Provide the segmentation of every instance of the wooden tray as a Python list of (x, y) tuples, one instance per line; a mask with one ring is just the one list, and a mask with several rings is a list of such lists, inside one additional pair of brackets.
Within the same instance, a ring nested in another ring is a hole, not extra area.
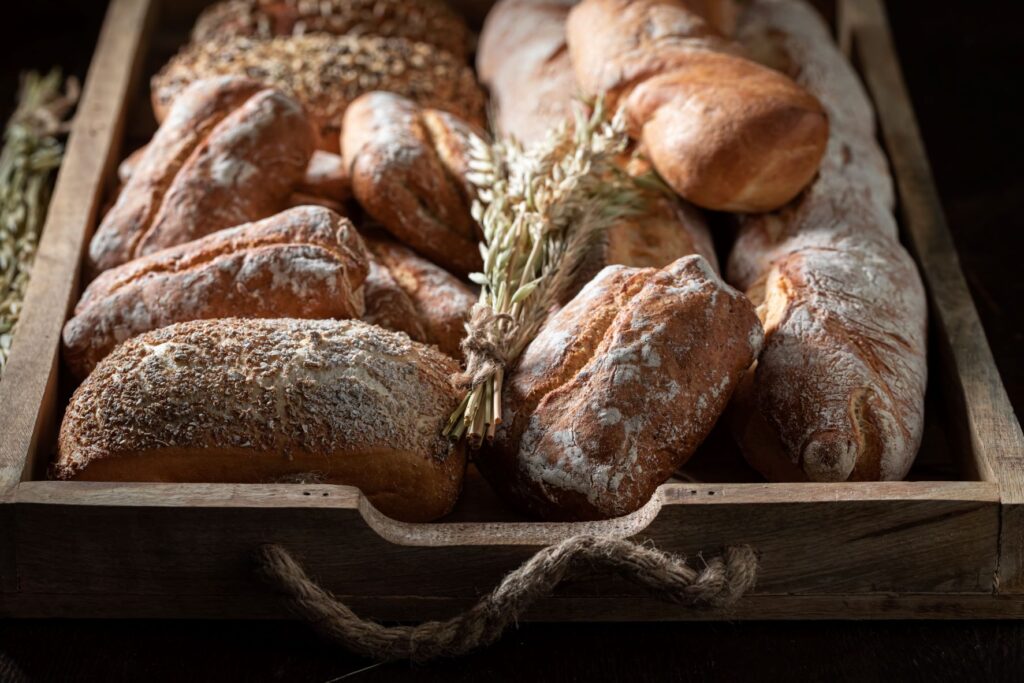
[[(908, 482), (819, 484), (713, 483), (755, 481), (740, 469), (716, 473), (711, 465), (735, 458), (725, 438), (712, 439), (694, 468), (704, 483), (665, 483), (646, 507), (625, 518), (586, 524), (535, 523), (516, 518), (496, 504), (479, 480), (471, 477), (459, 508), (449, 521), (428, 525), (398, 523), (381, 515), (353, 488), (346, 486), (87, 483), (45, 481), (45, 471), (70, 386), (59, 359), (60, 329), (79, 293), (78, 265), (120, 154), (152, 131), (143, 77), (161, 64), (184, 38), (200, 2), (172, 2), (161, 15), (154, 0), (111, 0), (55, 191), (18, 335), (0, 396), (0, 617), (275, 617), (287, 615), (283, 603), (252, 577), (252, 552), (264, 541), (282, 544), (325, 586), (363, 615), (384, 619), (424, 619), (450, 615), (468, 605), (541, 546), (583, 531), (652, 541), (660, 549), (691, 555), (746, 542), (761, 552), (761, 572), (756, 590), (728, 611), (692, 610), (659, 602), (618, 579), (596, 576), (567, 585), (528, 614), (534, 620), (643, 620), (704, 618), (975, 618), (1024, 616), (1024, 444), (959, 267), (894, 51), (881, 0), (842, 0), (824, 7), (872, 93), (898, 185), (903, 234), (924, 273), (931, 304), (930, 382), (926, 436), (918, 464)], [(468, 15), (478, 22), (488, 3), (463, 2)]]

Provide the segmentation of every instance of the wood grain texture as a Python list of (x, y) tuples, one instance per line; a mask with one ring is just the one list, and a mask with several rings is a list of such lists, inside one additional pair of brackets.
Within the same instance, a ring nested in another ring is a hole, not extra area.
[(5, 417), (0, 429), (0, 501), (18, 484), (26, 467), (26, 454), (31, 454), (42, 430), (53, 430), (52, 416), (56, 393), (56, 370), (60, 333), (67, 313), (77, 292), (78, 266), (85, 242), (93, 227), (104, 184), (111, 174), (120, 143), (129, 91), (138, 79), (145, 33), (153, 5), (149, 0), (114, 0), (111, 4), (84, 87), (53, 194), (24, 303), (17, 336), (0, 389), (0, 413)]
[(973, 468), (981, 479), (998, 483), (1003, 506), (998, 587), (1003, 592), (1024, 592), (1024, 456), (1024, 436), (1004, 388), (967, 285), (945, 217), (903, 77), (881, 0), (845, 0), (841, 15), (852, 31), (855, 53), (863, 67), (864, 79), (875, 101), (878, 118), (898, 186), (903, 230), (922, 270), (932, 303), (932, 314), (940, 328), (946, 359), (952, 363), (950, 400), (963, 409), (965, 431)]

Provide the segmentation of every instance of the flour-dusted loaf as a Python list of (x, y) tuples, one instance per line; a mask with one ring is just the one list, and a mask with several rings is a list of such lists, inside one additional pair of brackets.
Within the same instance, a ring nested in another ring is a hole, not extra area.
[(464, 121), (447, 112), (421, 106), (407, 98), (388, 92), (374, 92), (361, 96), (346, 110), (342, 135), (342, 155), (349, 172), (353, 194), (363, 208), (397, 239), (452, 272), (463, 274), (479, 270), (482, 266), (478, 243), (482, 234), (470, 211), (474, 191), (467, 180), (471, 136), (481, 134)]
[[(329, 202), (340, 208), (351, 196), (351, 185), (347, 170), (340, 155), (320, 150), (314, 150), (311, 156), (303, 177), (296, 184), (286, 204), (296, 206), (304, 203), (302, 199), (307, 198), (320, 202)], [(118, 167), (118, 178), (122, 186), (128, 182), (147, 151), (147, 146), (143, 146), (134, 151), (121, 161)], [(115, 199), (123, 188), (114, 193)]]
[(471, 35), (462, 18), (442, 0), (224, 0), (207, 8), (198, 18), (192, 32), (192, 41), (197, 42), (233, 35), (266, 38), (280, 36), (319, 33), (397, 37), (428, 43), (464, 60), (470, 48)]
[(313, 132), (301, 107), (290, 97), (245, 78), (219, 78), (198, 82), (181, 97), (148, 146), (110, 211), (104, 216), (89, 246), (89, 269), (95, 273), (158, 250), (195, 239), (221, 229), (263, 218), (282, 210), (296, 183), (301, 179), (313, 149)]
[(739, 35), (754, 56), (794, 77), (822, 101), (832, 121), (830, 142), (817, 179), (797, 200), (775, 214), (745, 217), (727, 268), (732, 282), (748, 292), (764, 322), (767, 342), (758, 364), (737, 393), (734, 431), (748, 461), (771, 480), (899, 480), (909, 471), (921, 439), (926, 371), (926, 301), (920, 277), (908, 252), (897, 242), (893, 189), (885, 158), (876, 142), (871, 104), (854, 72), (831, 39), (826, 23), (803, 1), (754, 0), (741, 18)]
[(358, 486), (373, 504), (385, 514), (407, 521), (426, 521), (445, 515), (457, 501), (466, 462), (461, 447), (440, 436), (443, 425), (460, 400), (449, 378), (459, 369), (452, 359), (401, 334), (353, 320), (219, 319), (176, 324), (132, 338), (106, 357), (73, 395), (61, 426), (54, 475), (60, 479), (103, 481), (221, 482), (253, 483), (297, 480)]
[(85, 377), (118, 343), (146, 331), (189, 320), (230, 317), (359, 318), (364, 312), (362, 285), (368, 271), (368, 255), (353, 225), (346, 219), (322, 207), (306, 206), (289, 210), (263, 220), (214, 233), (204, 238), (151, 254), (104, 272), (88, 286), (62, 333), (64, 358), (76, 376)]
[(433, 46), (400, 38), (314, 34), (261, 39), (242, 37), (226, 37), (185, 46), (152, 80), (152, 102), (157, 119), (162, 120), (179, 94), (194, 81), (216, 75), (244, 75), (289, 94), (301, 103), (320, 131), (318, 147), (327, 151), (338, 152), (340, 127), (346, 108), (361, 94), (378, 90), (397, 92), (424, 106), (450, 112), (479, 126), (484, 124), (485, 97), (470, 68), (458, 58)]
[(465, 334), (465, 323), (478, 297), (466, 284), (440, 267), (387, 238), (368, 236), (365, 241), (374, 261), (387, 272), (388, 277), (372, 284), (366, 291), (366, 314), (363, 319), (389, 328), (407, 332), (413, 339), (436, 345), (442, 351), (453, 358), (462, 359), (460, 344)]
[(579, 88), (588, 96), (604, 95), (608, 108), (625, 107), (631, 134), (642, 143), (644, 152), (667, 182), (683, 197), (703, 208), (743, 212), (760, 212), (778, 208), (791, 199), (813, 179), (828, 138), (828, 120), (818, 100), (788, 77), (740, 56), (741, 50), (681, 0), (583, 0), (569, 12), (566, 35)]
[(565, 37), (565, 20), (575, 0), (499, 0), (488, 14), (480, 37), (476, 60), (478, 77), (489, 89), (495, 124), (500, 134), (513, 137), (527, 145), (543, 141), (551, 129), (572, 118), (572, 103), (579, 91), (571, 65)]
[[(489, 88), (496, 122), (500, 131), (526, 144), (539, 143), (553, 130), (571, 120), (573, 101), (578, 91), (566, 43), (565, 21), (576, 0), (500, 0), (488, 15), (480, 41), (477, 63), (481, 79)], [(619, 264), (636, 267), (662, 267), (685, 255), (700, 254), (717, 270), (718, 266), (704, 216), (693, 206), (654, 190), (644, 192), (646, 205), (638, 214), (620, 220), (607, 230), (604, 240), (589, 253), (581, 271), (580, 286), (607, 265)], [(626, 158), (622, 164), (629, 172), (638, 175), (648, 171), (650, 165)]]
[(762, 327), (749, 300), (723, 282), (702, 257), (689, 255), (660, 270), (609, 266), (546, 323), (526, 349), (506, 383), (504, 395), (505, 422), (499, 428), (493, 445), (482, 449), (475, 462), (491, 484), (513, 505), (540, 517), (559, 520), (605, 518), (627, 514), (642, 506), (668, 477), (689, 458), (713, 426), (762, 344)]

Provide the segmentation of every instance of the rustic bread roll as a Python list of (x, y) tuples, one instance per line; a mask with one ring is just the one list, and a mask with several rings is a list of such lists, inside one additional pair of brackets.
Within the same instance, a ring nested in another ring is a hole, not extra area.
[(144, 332), (178, 322), (201, 319), (232, 317), (359, 318), (365, 312), (361, 287), (368, 269), (367, 256), (361, 239), (349, 221), (324, 208), (307, 206), (286, 211), (258, 222), (223, 230), (201, 239), (154, 253), (102, 273), (86, 290), (63, 330), (64, 357), (75, 376), (84, 377), (120, 342)]
[(608, 266), (567, 305), (549, 319), (525, 351), (507, 381), (504, 396), (505, 419), (491, 447), (484, 447), (475, 461), (496, 490), (517, 507), (547, 519), (592, 519), (625, 515), (643, 505), (660, 485), (693, 454), (725, 407), (734, 388), (760, 349), (763, 334), (753, 307), (743, 295), (724, 284), (700, 256), (687, 256), (660, 270)]
[(624, 105), (631, 134), (642, 142), (645, 153), (661, 175), (681, 196), (703, 208), (756, 213), (776, 209), (791, 199), (811, 181), (819, 165), (828, 137), (828, 121), (818, 101), (786, 76), (737, 55), (739, 49), (679, 0), (584, 0), (570, 11), (567, 26), (567, 39), (577, 80), (583, 92), (592, 97), (603, 93), (611, 110)]
[(579, 91), (572, 68), (565, 38), (565, 20), (575, 0), (499, 0), (488, 14), (480, 37), (476, 61), (478, 76), (489, 90), (496, 128), (499, 134), (513, 137), (527, 145), (542, 141), (551, 129), (572, 117), (572, 101)]
[[(339, 155), (320, 150), (314, 150), (311, 156), (303, 177), (296, 185), (288, 204), (297, 206), (302, 204), (301, 198), (314, 198), (318, 201), (326, 200), (339, 207), (351, 197), (350, 179), (342, 159)], [(145, 154), (147, 146), (143, 146), (129, 154), (118, 166), (118, 179), (122, 185), (127, 183)], [(115, 197), (120, 194), (120, 187), (115, 193)]]
[(465, 179), (468, 169), (470, 137), (478, 133), (463, 121), (448, 113), (420, 106), (408, 98), (385, 92), (374, 92), (361, 96), (346, 111), (342, 136), (342, 155), (349, 172), (353, 194), (363, 208), (391, 234), (420, 253), (452, 272), (463, 274), (479, 270), (482, 266), (478, 244), (482, 234), (470, 213), (472, 190)]
[(741, 19), (740, 37), (760, 59), (791, 74), (821, 99), (831, 120), (831, 138), (818, 178), (798, 199), (777, 213), (745, 217), (727, 268), (732, 282), (745, 289), (758, 308), (766, 330), (766, 346), (754, 371), (737, 392), (734, 431), (748, 461), (770, 480), (899, 480), (908, 473), (921, 439), (926, 372), (926, 302), (922, 283), (912, 259), (896, 239), (893, 190), (884, 155), (876, 144), (871, 104), (853, 70), (832, 41), (826, 24), (803, 2), (754, 0)]
[(312, 132), (305, 114), (296, 102), (278, 91), (267, 89), (248, 79), (220, 78), (199, 82), (185, 92), (155, 135), (115, 203), (100, 224), (89, 247), (89, 269), (95, 273), (157, 250), (205, 236), (215, 231), (272, 215), (282, 209), (293, 188), (302, 176), (312, 152)]
[(367, 278), (364, 282), (365, 313), (362, 317), (363, 321), (386, 329), (406, 333), (414, 342), (429, 343), (425, 324), (411, 299), (388, 268), (371, 256)]
[[(436, 345), (442, 352), (457, 359), (463, 358), (460, 345), (465, 333), (465, 323), (478, 297), (466, 284), (443, 269), (391, 240), (367, 236), (365, 241), (375, 261), (387, 270), (391, 280), (412, 306), (413, 322), (421, 325), (421, 336), (414, 336), (407, 328), (410, 322), (404, 321), (392, 329), (408, 332), (413, 339)], [(387, 327), (397, 316), (393, 313), (404, 309), (404, 304), (393, 304), (399, 297), (376, 282), (373, 291), (367, 290), (367, 313), (364, 319)]]
[(411, 98), (421, 105), (447, 111), (480, 126), (484, 123), (484, 96), (470, 68), (459, 59), (427, 44), (392, 38), (316, 34), (260, 40), (242, 37), (228, 37), (185, 46), (152, 80), (152, 101), (157, 120), (162, 120), (178, 95), (193, 81), (212, 76), (228, 74), (245, 75), (291, 95), (302, 104), (320, 131), (318, 148), (337, 153), (341, 120), (349, 104), (364, 93), (377, 90), (392, 91)]
[[(577, 88), (565, 40), (565, 20), (575, 0), (500, 0), (488, 15), (480, 41), (477, 62), (482, 81), (489, 87), (496, 122), (500, 131), (527, 144), (539, 142), (551, 131), (571, 117), (572, 100)], [(718, 267), (706, 221), (699, 211), (681, 201), (670, 199), (655, 191), (648, 191), (647, 209), (640, 214), (619, 221), (607, 231), (605, 239), (588, 254), (577, 282), (582, 286), (607, 265), (618, 264), (636, 267), (663, 267), (683, 256), (695, 253), (704, 256), (717, 272)], [(641, 174), (649, 170), (649, 166), (623, 161), (630, 173)]]
[(192, 32), (192, 41), (199, 42), (229, 36), (248, 36), (260, 38), (318, 33), (399, 37), (427, 43), (465, 60), (470, 47), (470, 33), (463, 20), (441, 0), (319, 0), (226, 0), (215, 4), (204, 10), (197, 20)]
[(456, 502), (466, 464), (462, 449), (440, 435), (459, 398), (449, 379), (459, 369), (453, 360), (402, 335), (357, 321), (226, 319), (183, 322), (138, 336), (117, 347), (73, 394), (61, 427), (54, 473), (57, 479), (104, 481), (224, 482), (255, 483), (298, 479), (357, 486), (382, 513), (406, 521), (426, 521), (445, 515)]

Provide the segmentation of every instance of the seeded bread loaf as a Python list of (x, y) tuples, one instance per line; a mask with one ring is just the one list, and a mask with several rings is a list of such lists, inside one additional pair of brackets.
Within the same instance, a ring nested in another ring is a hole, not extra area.
[[(391, 292), (391, 287), (380, 283), (366, 291), (366, 320), (389, 328), (400, 317), (406, 318), (393, 329), (409, 332), (414, 339), (438, 346), (441, 351), (456, 359), (462, 359), (460, 344), (465, 334), (465, 324), (471, 309), (479, 298), (466, 284), (443, 269), (390, 239), (368, 236), (365, 241), (373, 259), (387, 271), (398, 292)], [(410, 319), (405, 305), (393, 303), (402, 296), (410, 303), (412, 315)], [(410, 321), (420, 328), (413, 330), (422, 336), (415, 336), (409, 331)]]
[(871, 103), (854, 71), (831, 39), (829, 28), (807, 3), (784, 0), (752, 0), (741, 18), (738, 34), (754, 56), (794, 77), (821, 100), (831, 120), (831, 138), (817, 179), (799, 198), (776, 213), (742, 217), (740, 234), (729, 260), (728, 275), (757, 305), (766, 330), (765, 348), (756, 367), (737, 392), (734, 431), (748, 461), (770, 480), (898, 480), (908, 474), (922, 435), (926, 373), (926, 297), (914, 261), (897, 240), (893, 186), (885, 158), (876, 141)]
[(197, 82), (183, 94), (155, 135), (110, 211), (104, 216), (89, 246), (89, 270), (94, 274), (137, 257), (210, 234), (221, 229), (264, 218), (281, 210), (306, 169), (312, 151), (313, 132), (300, 106), (288, 96), (245, 78), (223, 77)]
[(249, 36), (258, 38), (319, 33), (397, 37), (428, 43), (464, 60), (470, 48), (470, 33), (461, 17), (450, 9), (443, 0), (226, 0), (208, 7), (198, 18), (192, 32), (193, 42), (199, 42), (229, 36)]
[(642, 143), (644, 152), (667, 183), (686, 199), (703, 208), (739, 212), (761, 212), (776, 209), (797, 195), (814, 178), (828, 138), (828, 121), (818, 100), (788, 77), (740, 56), (741, 49), (681, 0), (583, 0), (570, 11), (567, 22), (567, 40), (577, 81), (585, 96), (603, 95), (610, 110), (624, 106), (631, 135)]
[(404, 521), (426, 521), (445, 515), (457, 501), (466, 462), (461, 448), (440, 435), (459, 398), (449, 379), (459, 369), (454, 361), (436, 350), (410, 341), (406, 336), (358, 321), (226, 319), (181, 323), (143, 334), (122, 344), (103, 360), (73, 395), (62, 423), (54, 472), (55, 478), (100, 481), (222, 482), (255, 483), (298, 480), (357, 486), (381, 512)]
[(337, 153), (342, 119), (349, 104), (362, 94), (377, 90), (391, 91), (408, 97), (421, 105), (450, 112), (479, 126), (484, 124), (484, 96), (470, 68), (455, 56), (426, 44), (395, 38), (314, 34), (261, 40), (243, 37), (226, 37), (189, 45), (182, 49), (152, 80), (152, 101), (157, 120), (162, 120), (179, 94), (192, 82), (215, 75), (244, 75), (289, 94), (302, 104), (320, 132), (318, 148)]
[(342, 136), (342, 155), (349, 172), (353, 194), (363, 208), (397, 239), (452, 272), (463, 274), (479, 270), (482, 266), (478, 245), (482, 233), (470, 213), (472, 190), (467, 181), (470, 137), (479, 133), (457, 117), (444, 111), (423, 107), (408, 98), (385, 92), (373, 92), (359, 97), (346, 111)]
[(609, 266), (545, 324), (526, 349), (506, 382), (504, 397), (505, 422), (499, 427), (493, 446), (484, 446), (475, 462), (494, 488), (516, 507), (543, 518), (563, 520), (614, 517), (630, 513), (646, 503), (657, 487), (692, 455), (724, 409), (733, 390), (761, 348), (763, 330), (748, 299), (724, 283), (700, 256), (687, 256), (660, 270)]
[(204, 238), (147, 255), (102, 273), (86, 290), (63, 330), (64, 357), (75, 376), (84, 377), (120, 342), (144, 332), (178, 322), (201, 319), (229, 317), (359, 318), (365, 312), (361, 288), (367, 272), (367, 253), (351, 222), (324, 208), (305, 205), (257, 222), (217, 232)]

